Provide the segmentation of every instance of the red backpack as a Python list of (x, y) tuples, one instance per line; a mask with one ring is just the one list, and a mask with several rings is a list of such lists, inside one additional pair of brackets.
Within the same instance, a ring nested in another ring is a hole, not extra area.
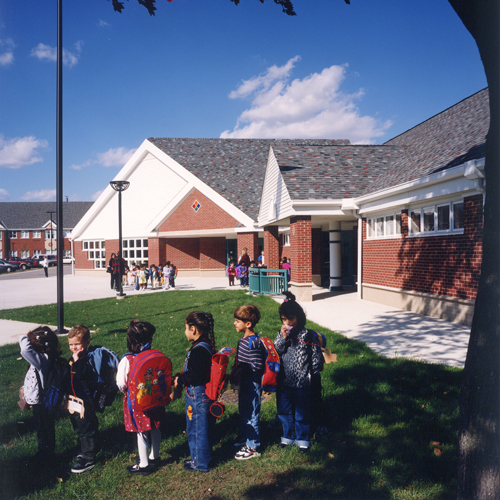
[(127, 394), (128, 404), (131, 416), (135, 410), (141, 412), (168, 405), (170, 400), (172, 368), (171, 361), (164, 354), (157, 350), (148, 349), (130, 358), (130, 368), (128, 380), (128, 389)]
[(267, 352), (267, 358), (265, 362), (265, 370), (262, 379), (262, 390), (265, 392), (275, 392), (278, 385), (278, 378), (280, 370), (280, 359), (272, 340), (261, 336), (260, 338)]

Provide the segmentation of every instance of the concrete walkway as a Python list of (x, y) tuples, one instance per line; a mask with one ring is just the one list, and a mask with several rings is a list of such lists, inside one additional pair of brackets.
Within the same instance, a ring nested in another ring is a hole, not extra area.
[[(356, 293), (329, 293), (320, 288), (314, 288), (314, 302), (302, 303), (309, 319), (322, 326), (351, 338), (365, 342), (370, 348), (388, 357), (401, 356), (459, 367), (464, 365), (466, 355), (470, 329), (463, 326), (405, 311), (396, 308), (358, 299)], [(57, 302), (57, 285), (55, 276), (26, 279), (19, 274), (15, 279), (2, 275), (0, 279), (0, 309), (8, 309), (34, 305), (48, 304)], [(64, 296), (65, 302), (111, 297), (115, 297), (115, 293), (111, 290), (109, 277), (86, 277), (67, 275), (64, 279)], [(227, 278), (197, 278), (179, 277), (176, 281), (176, 290), (225, 289), (239, 289), (239, 287), (227, 287)], [(38, 325), (4, 320), (0, 320), (0, 345), (17, 342), (18, 337)], [(131, 287), (126, 286), (123, 291), (127, 294), (171, 293), (168, 291), (155, 291), (137, 292)]]

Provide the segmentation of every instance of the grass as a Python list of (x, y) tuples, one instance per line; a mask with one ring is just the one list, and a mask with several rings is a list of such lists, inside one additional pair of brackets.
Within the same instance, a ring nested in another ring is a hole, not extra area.
[[(214, 470), (207, 474), (184, 472), (182, 462), (188, 456), (183, 400), (177, 401), (167, 407), (167, 418), (162, 430), (161, 458), (163, 467), (148, 477), (130, 477), (124, 468), (135, 460), (135, 435), (124, 431), (121, 401), (117, 401), (100, 416), (100, 451), (96, 468), (80, 476), (59, 473), (61, 482), (40, 474), (38, 468), (26, 463), (37, 450), (31, 411), (20, 412), (16, 404), (18, 391), (29, 365), (20, 358), (18, 345), (0, 346), (0, 484), (3, 498), (86, 499), (197, 499), (204, 498), (227, 499), (433, 499), (440, 500), (456, 498), (456, 427), (461, 370), (399, 358), (390, 360), (379, 356), (364, 345), (308, 322), (309, 327), (324, 333), (333, 352), (338, 353), (338, 363), (326, 365), (322, 375), (324, 395), (328, 411), (328, 427), (334, 432), (325, 440), (314, 443), (309, 454), (300, 454), (297, 449), (278, 449), (280, 432), (266, 426), (277, 414), (274, 396), (261, 408), (263, 452), (261, 457), (245, 462), (233, 460), (233, 446), (239, 426), (236, 406), (228, 405), (224, 416), (218, 420), (213, 457)], [(184, 317), (192, 310), (210, 311), (214, 315), (217, 346), (236, 346), (238, 337), (232, 324), (234, 308), (246, 302), (260, 306), (262, 319), (255, 330), (273, 339), (280, 326), (276, 303), (268, 297), (248, 297), (242, 291), (179, 291), (128, 297), (124, 300), (108, 299), (67, 303), (65, 309), (65, 325), (82, 323), (96, 330), (91, 343), (105, 345), (122, 355), (126, 349), (126, 327), (131, 319), (148, 320), (158, 327), (153, 346), (171, 357), (174, 372), (180, 371), (189, 344), (184, 337)], [(66, 470), (77, 453), (76, 438), (68, 419), (61, 415), (56, 424), (57, 441), (56, 453)], [(1, 318), (55, 325), (57, 316), (56, 304), (0, 311)], [(62, 337), (65, 355), (70, 356), (66, 341)]]

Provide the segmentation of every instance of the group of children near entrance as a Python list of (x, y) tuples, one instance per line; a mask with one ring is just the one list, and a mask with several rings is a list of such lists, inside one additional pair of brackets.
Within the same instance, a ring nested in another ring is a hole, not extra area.
[[(193, 311), (185, 319), (185, 335), (191, 346), (187, 354), (182, 371), (171, 377), (167, 387), (165, 373), (158, 368), (144, 368), (144, 384), (137, 384), (136, 392), (132, 393), (131, 384), (139, 365), (138, 358), (146, 364), (147, 357), (164, 356), (151, 347), (156, 328), (148, 322), (133, 320), (127, 328), (127, 352), (118, 363), (116, 374), (116, 385), (124, 394), (123, 411), (126, 431), (137, 433), (138, 459), (126, 468), (131, 475), (147, 475), (156, 470), (160, 464), (161, 423), (165, 406), (143, 411), (138, 405), (131, 404), (131, 399), (143, 403), (148, 395), (168, 391), (168, 397), (173, 400), (179, 397), (184, 388), (186, 419), (186, 432), (190, 455), (184, 462), (184, 470), (208, 472), (210, 468), (215, 419), (210, 410), (212, 402), (207, 396), (207, 384), (211, 381), (213, 357), (216, 352), (213, 316), (208, 312)], [(282, 427), (281, 448), (297, 444), (301, 452), (308, 452), (310, 445), (311, 409), (313, 395), (321, 390), (320, 373), (324, 360), (317, 334), (305, 328), (305, 313), (292, 294), (287, 293), (287, 299), (278, 307), (282, 326), (273, 344), (280, 359), (280, 375), (276, 390), (277, 416)], [(260, 311), (255, 305), (242, 305), (234, 311), (234, 326), (240, 337), (236, 351), (236, 359), (228, 377), (229, 382), (238, 389), (241, 428), (235, 458), (240, 461), (260, 456), (261, 436), (260, 417), (262, 382), (268, 352), (262, 338), (254, 332), (260, 318)], [(69, 374), (66, 390), (69, 400), (65, 403), (80, 444), (80, 453), (71, 469), (72, 473), (82, 473), (93, 468), (96, 463), (98, 420), (96, 413), (102, 410), (106, 391), (99, 384), (99, 374), (88, 358), (99, 349), (90, 346), (90, 331), (84, 326), (79, 325), (72, 328), (67, 336), (72, 357), (66, 362)], [(47, 327), (39, 327), (20, 339), (21, 354), (30, 363), (23, 389), (26, 403), (32, 407), (38, 440), (38, 454), (45, 464), (53, 462), (55, 446), (54, 416), (45, 403), (50, 383), (50, 367), (61, 360), (57, 336)]]

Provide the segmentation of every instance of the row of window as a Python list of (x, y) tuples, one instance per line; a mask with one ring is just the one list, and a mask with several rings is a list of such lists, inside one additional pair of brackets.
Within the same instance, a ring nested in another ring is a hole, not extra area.
[[(123, 253), (123, 257), (127, 262), (129, 266), (135, 262), (144, 262), (148, 260), (148, 239), (122, 239)], [(105, 240), (94, 240), (92, 241), (83, 241), (83, 250), (87, 252), (88, 259), (94, 262), (94, 269), (103, 269), (107, 267), (106, 259), (105, 244)]]
[[(21, 239), (30, 239), (30, 231), (9, 231), (9, 239), (17, 239), (19, 233)], [(57, 234), (56, 230), (44, 230), (45, 239), (57, 239)], [(32, 238), (35, 239), (41, 238), (42, 231), (32, 231)], [(63, 231), (63, 237), (68, 238), (70, 234), (70, 231)], [(2, 232), (0, 232), (0, 239), (2, 239)]]
[[(12, 250), (14, 251), (9, 251), (9, 256), (12, 257), (18, 257), (18, 255), (21, 259), (26, 259), (31, 257), (35, 257), (44, 254), (50, 255), (54, 254), (54, 255), (58, 252), (54, 250), (48, 250), (44, 251), (40, 250), (32, 250), (32, 254), (30, 257), (30, 251), (28, 250), (22, 250), (19, 256), (17, 250)], [(65, 250), (64, 255), (67, 256), (71, 255), (71, 251), (69, 250)], [(1, 256), (0, 254), (0, 258), (2, 258)]]
[[(463, 232), (464, 224), (464, 202), (462, 201), (433, 206), (425, 207), (421, 207), (410, 210), (409, 215), (409, 235), (423, 235), (440, 234), (459, 233)], [(401, 235), (401, 213), (395, 213), (376, 217), (368, 219), (368, 238), (373, 238), (396, 237)]]

